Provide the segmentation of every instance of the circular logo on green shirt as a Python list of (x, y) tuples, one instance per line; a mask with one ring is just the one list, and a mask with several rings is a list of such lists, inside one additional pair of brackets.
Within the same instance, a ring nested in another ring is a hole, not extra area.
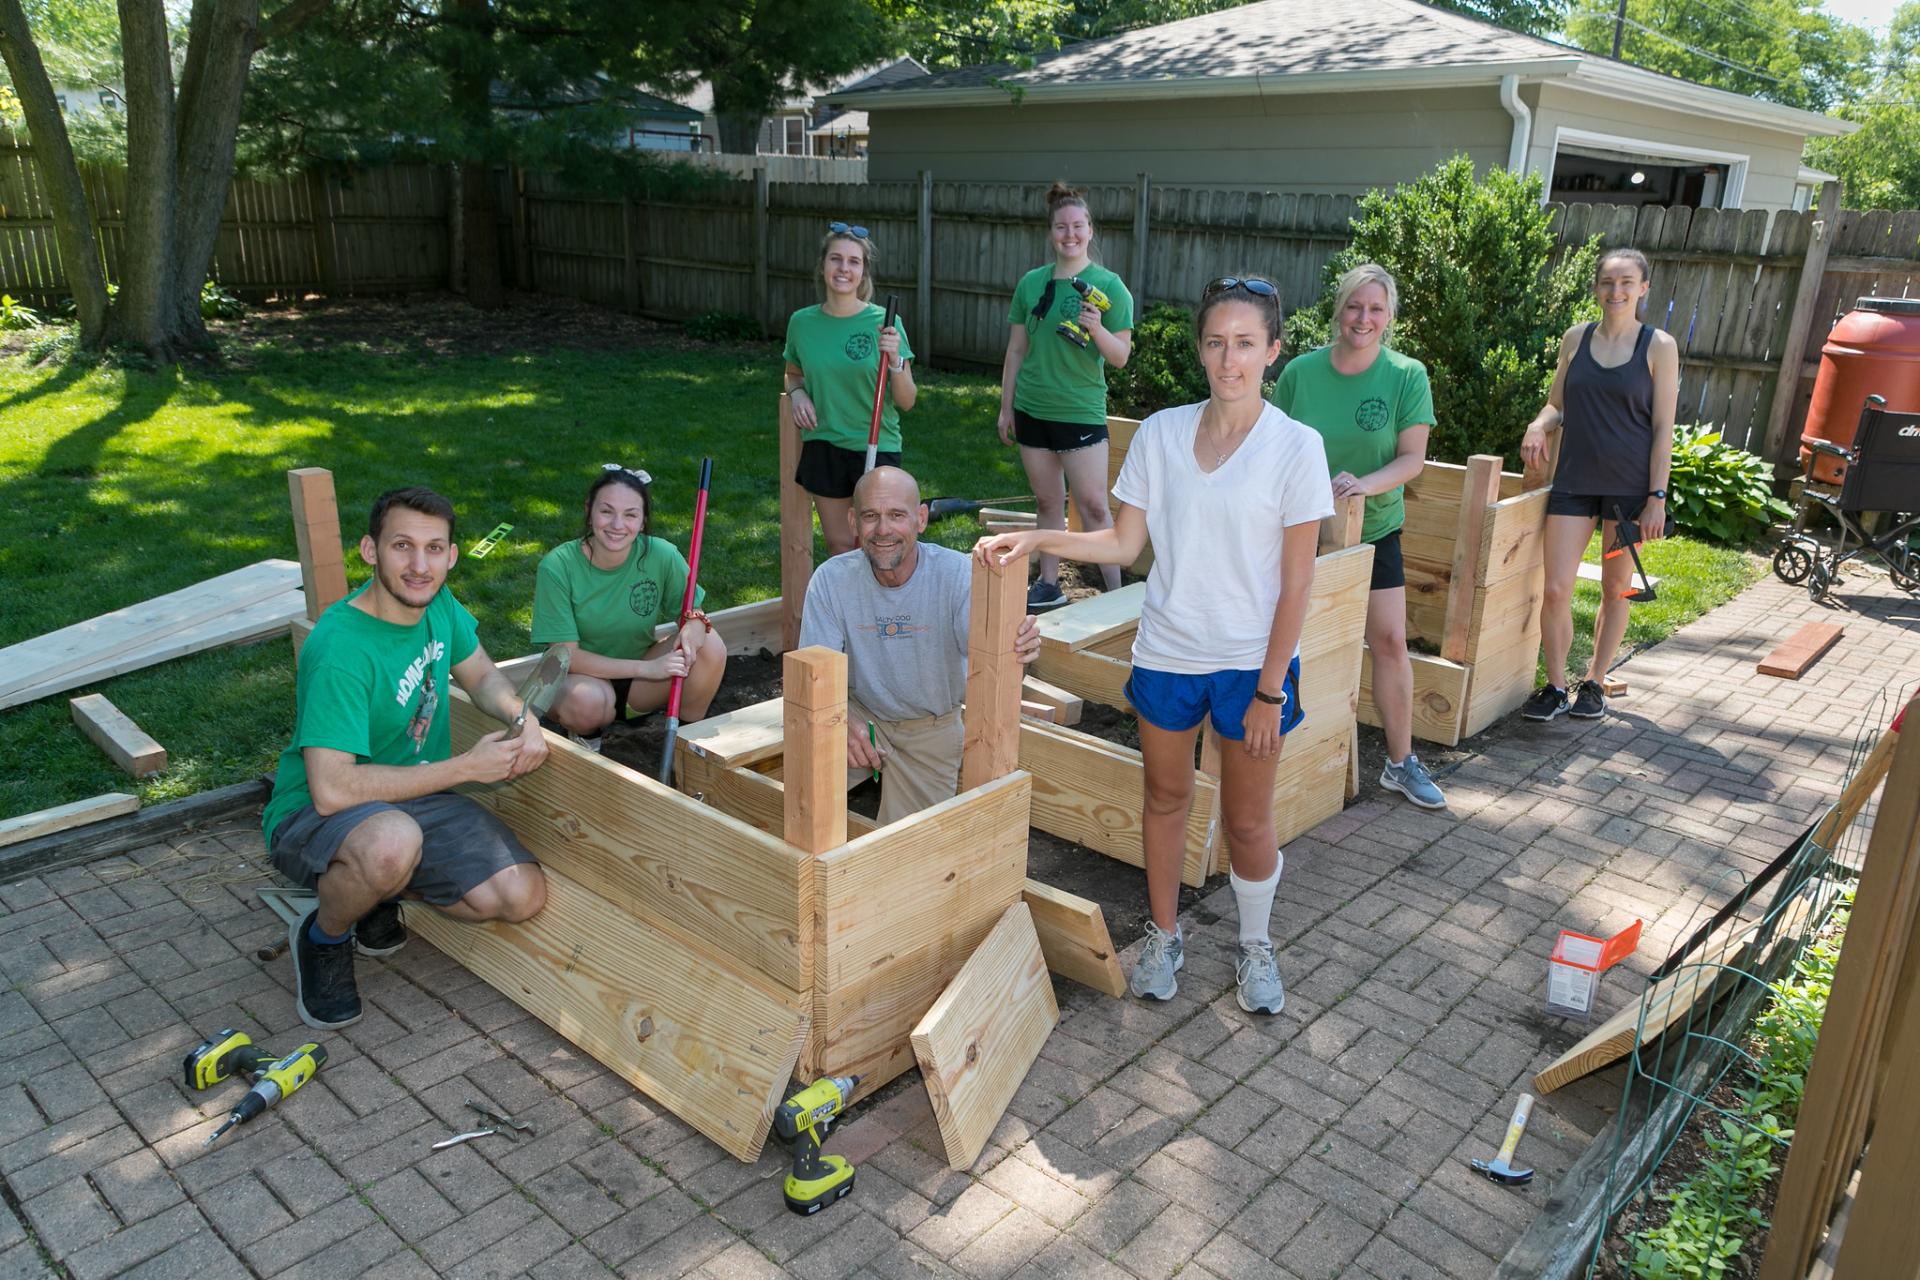
[(1386, 401), (1379, 397), (1369, 397), (1361, 402), (1355, 409), (1355, 423), (1361, 430), (1370, 432), (1379, 430), (1385, 427), (1388, 421), (1388, 407)]
[(630, 592), (630, 607), (636, 616), (650, 618), (657, 616), (660, 594), (659, 584), (651, 579), (635, 583)]
[(875, 350), (876, 338), (874, 334), (867, 332), (856, 332), (848, 337), (844, 348), (846, 356), (853, 361), (859, 362), (871, 359)]

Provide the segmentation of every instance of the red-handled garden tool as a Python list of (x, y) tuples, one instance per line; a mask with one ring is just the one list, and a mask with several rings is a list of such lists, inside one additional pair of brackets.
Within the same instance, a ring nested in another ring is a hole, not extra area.
[[(694, 609), (697, 596), (699, 564), (708, 506), (712, 468), (712, 458), (702, 459), (695, 512), (689, 548), (687, 580), (678, 625), (683, 626), (688, 615)], [(672, 770), (679, 719), (684, 676), (672, 677), (667, 708), (668, 714), (660, 781), (672, 786)]]
[[(863, 474), (871, 471), (875, 467), (890, 363), (885, 352), (881, 351), (879, 355), (879, 364), (875, 395)], [(898, 300), (896, 294), (888, 294), (883, 329), (894, 327), (897, 316)]]

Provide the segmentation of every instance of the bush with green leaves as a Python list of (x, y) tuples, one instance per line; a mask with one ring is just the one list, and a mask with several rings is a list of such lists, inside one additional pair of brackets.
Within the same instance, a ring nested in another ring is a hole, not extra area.
[(758, 321), (748, 314), (726, 311), (709, 311), (690, 318), (684, 324), (685, 332), (695, 340), (715, 343), (757, 341), (763, 337)]
[(245, 313), (246, 305), (227, 291), (215, 279), (209, 279), (202, 284), (199, 302), (202, 319), (234, 319)]
[(15, 331), (37, 328), (42, 320), (37, 312), (9, 294), (0, 294), (0, 330)]
[(1140, 418), (1167, 407), (1193, 403), (1206, 399), (1209, 393), (1205, 372), (1200, 364), (1193, 334), (1192, 312), (1185, 307), (1162, 303), (1150, 307), (1136, 320), (1131, 354), (1124, 368), (1107, 370), (1109, 408), (1115, 415)]
[(1766, 532), (1770, 522), (1792, 518), (1792, 509), (1772, 493), (1772, 469), (1761, 458), (1725, 443), (1720, 432), (1705, 424), (1681, 424), (1674, 429), (1669, 509), (1679, 530), (1733, 547), (1745, 546)]
[(1328, 263), (1323, 294), (1316, 304), (1297, 310), (1288, 324), (1289, 350), (1296, 354), (1331, 341), (1334, 292), (1339, 276), (1356, 264), (1375, 261), (1395, 275), (1401, 302), (1390, 345), (1428, 366), (1437, 418), (1428, 453), (1437, 460), (1460, 462), (1475, 453), (1503, 454), (1516, 469), (1522, 432), (1546, 401), (1563, 332), (1594, 313), (1590, 287), (1598, 253), (1597, 241), (1570, 247), (1555, 261), (1555, 241), (1538, 174), (1520, 177), (1496, 168), (1477, 181), (1471, 160), (1462, 154), (1406, 186), (1369, 192), (1359, 203), (1351, 244)]

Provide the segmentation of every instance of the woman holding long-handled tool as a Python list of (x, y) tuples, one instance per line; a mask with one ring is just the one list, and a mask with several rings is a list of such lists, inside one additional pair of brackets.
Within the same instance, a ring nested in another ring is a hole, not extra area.
[[(686, 720), (703, 718), (723, 676), (727, 659), (726, 643), (699, 609), (694, 573), (671, 542), (651, 535), (651, 477), (643, 470), (608, 463), (586, 492), (583, 534), (544, 555), (537, 574), (532, 633), (535, 644), (562, 645), (572, 650), (568, 676), (547, 718), (595, 750), (605, 729), (631, 711), (646, 712), (665, 706), (677, 692)], [(653, 634), (660, 623), (678, 619), (678, 634), (656, 642)], [(684, 600), (679, 615), (669, 612)]]
[(875, 245), (866, 227), (835, 221), (823, 239), (818, 266), (823, 302), (795, 312), (789, 321), (785, 351), (785, 388), (804, 442), (794, 481), (814, 498), (829, 556), (854, 549), (855, 542), (848, 516), (855, 482), (874, 465), (901, 466), (902, 451), (899, 414), (913, 408), (917, 395), (911, 364), (913, 354), (902, 326), (872, 300)]

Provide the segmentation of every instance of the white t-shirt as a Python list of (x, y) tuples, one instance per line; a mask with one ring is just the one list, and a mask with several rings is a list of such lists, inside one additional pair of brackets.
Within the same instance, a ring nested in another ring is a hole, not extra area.
[(1116, 499), (1145, 512), (1154, 558), (1132, 654), (1135, 665), (1183, 675), (1262, 668), (1282, 584), (1282, 542), (1285, 527), (1323, 519), (1335, 511), (1321, 436), (1268, 403), (1247, 438), (1220, 468), (1204, 473), (1194, 458), (1194, 444), (1204, 403), (1163, 410), (1148, 417), (1135, 434), (1113, 492)]

